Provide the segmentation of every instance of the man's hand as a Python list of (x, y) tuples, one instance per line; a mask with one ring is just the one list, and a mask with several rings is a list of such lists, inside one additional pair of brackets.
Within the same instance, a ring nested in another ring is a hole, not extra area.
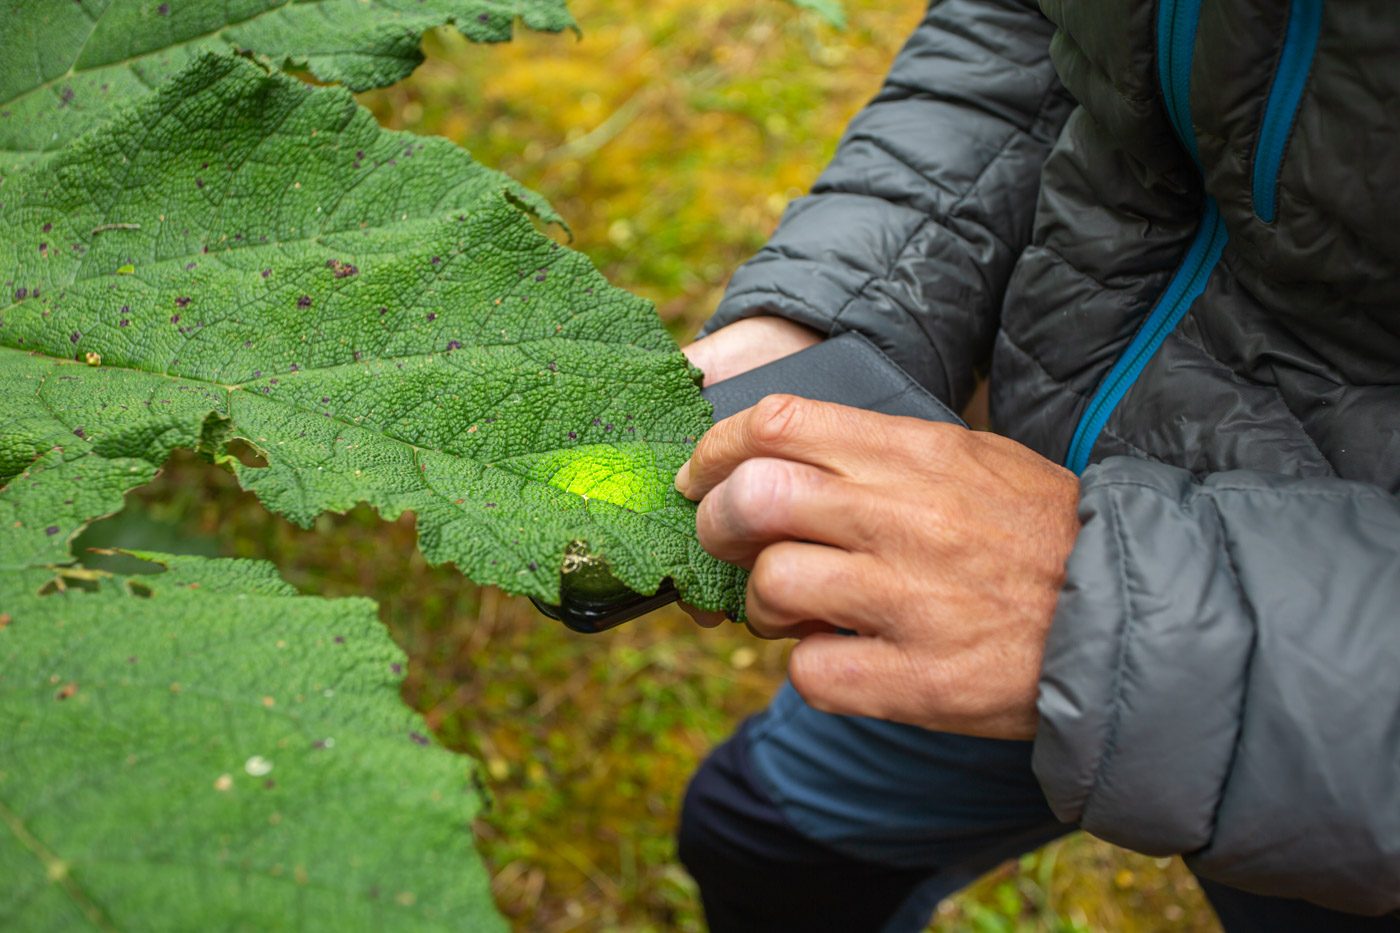
[(791, 655), (789, 674), (797, 690), (818, 710), (906, 722), (943, 731), (1003, 738), (1030, 738), (1036, 727), (1035, 698), (1044, 645), (1077, 531), (1078, 481), (1072, 474), (1013, 441), (992, 434), (785, 396), (772, 396), (709, 430), (675, 480), (681, 493), (700, 501), (698, 535), (708, 552), (751, 569), (747, 594), (749, 625), (762, 636), (801, 638)]
[[(703, 372), (705, 386), (727, 379), (804, 349), (821, 341), (822, 337), (817, 331), (781, 318), (766, 315), (737, 321), (681, 349), (691, 363)], [(707, 628), (716, 627), (726, 620), (725, 614), (682, 605), (683, 609), (700, 625)]]

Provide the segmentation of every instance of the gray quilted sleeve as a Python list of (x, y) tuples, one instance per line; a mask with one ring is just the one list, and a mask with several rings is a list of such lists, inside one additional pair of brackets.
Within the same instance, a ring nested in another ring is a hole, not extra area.
[(961, 408), (990, 352), (1006, 282), (1016, 257), (1029, 240), (1042, 165), (1071, 107), (1048, 57), (1052, 28), (1033, 0), (936, 0), (896, 60), (881, 92), (850, 124), (834, 158), (807, 197), (792, 203), (770, 243), (737, 272), (706, 332), (751, 315), (777, 315), (806, 324), (828, 335), (856, 329), (954, 408)]
[(1082, 526), (1047, 647), (1041, 683), (1034, 767), (1056, 815), (1114, 843), (1150, 854), (1182, 853), (1202, 876), (1261, 894), (1304, 899), (1339, 910), (1376, 915), (1400, 911), (1400, 500), (1377, 487), (1334, 479), (1304, 480), (1246, 471), (1217, 474), (1198, 484), (1187, 471), (1127, 458), (1112, 458), (1085, 473), (1080, 510)]

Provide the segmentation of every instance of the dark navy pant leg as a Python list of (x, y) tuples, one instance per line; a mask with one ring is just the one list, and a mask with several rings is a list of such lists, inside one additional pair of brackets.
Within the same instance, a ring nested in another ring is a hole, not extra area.
[(750, 720), (700, 767), (687, 793), (680, 828), (680, 857), (699, 884), (712, 933), (739, 931), (837, 931), (921, 931), (938, 901), (1006, 858), (1034, 848), (1067, 830), (1051, 814), (1029, 769), (1029, 745), (939, 734), (875, 720), (828, 716), (811, 709), (786, 685), (768, 710)]
[[(1054, 821), (1030, 767), (1030, 744), (955, 736), (861, 718), (830, 716), (809, 708), (787, 684), (767, 711), (746, 722), (735, 736), (715, 750), (694, 776), (683, 806), (679, 840), (681, 860), (698, 882), (711, 932), (913, 933), (924, 928), (937, 903), (1003, 860), (1038, 847), (1072, 828)], [(1229, 933), (1329, 931), (1344, 933), (1400, 933), (1400, 920), (1355, 917), (1295, 901), (1261, 897), (1202, 880), (1202, 886)]]

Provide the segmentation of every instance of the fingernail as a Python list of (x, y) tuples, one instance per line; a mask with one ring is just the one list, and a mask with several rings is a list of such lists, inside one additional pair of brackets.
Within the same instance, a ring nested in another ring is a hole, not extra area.
[(684, 495), (689, 484), (690, 464), (689, 458), (678, 470), (674, 482), (675, 488)]

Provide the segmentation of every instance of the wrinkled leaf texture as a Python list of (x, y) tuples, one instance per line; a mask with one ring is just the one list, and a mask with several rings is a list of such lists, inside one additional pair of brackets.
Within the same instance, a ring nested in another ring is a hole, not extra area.
[[(425, 557), (512, 592), (556, 599), (565, 550), (577, 540), (607, 559), (620, 580), (645, 593), (670, 576), (691, 603), (733, 608), (743, 595), (740, 572), (707, 556), (694, 537), (694, 507), (673, 490), (670, 479), (710, 420), (694, 375), (648, 304), (608, 285), (584, 257), (542, 235), (518, 205), (539, 200), (448, 142), (383, 131), (343, 90), (308, 86), (237, 57), (208, 55), (117, 119), (9, 181), (0, 210), (0, 262), (7, 271), (0, 317), (0, 482), (0, 521), (19, 521), (15, 539), (39, 560), (62, 560), (66, 541), (91, 517), (117, 509), (122, 491), (149, 479), (174, 447), (198, 447), (218, 456), (231, 438), (247, 439), (267, 466), (231, 462), (241, 482), (273, 510), (307, 527), (318, 514), (368, 502), (389, 518), (413, 509)], [(84, 476), (71, 507), (26, 496), (21, 472), (67, 470)]]
[(0, 928), (17, 930), (100, 929), (110, 930), (283, 929), (501, 930), (484, 867), (473, 850), (470, 823), (481, 805), (472, 762), (437, 745), (398, 694), (405, 658), (389, 638), (369, 600), (301, 597), (265, 562), (140, 555), (170, 566), (166, 573), (102, 579), (96, 589), (68, 588), (39, 595), (52, 572), (0, 562), (0, 739)]
[(494, 42), (509, 39), (517, 19), (530, 29), (555, 32), (574, 26), (563, 0), (77, 0), (0, 0), (0, 172), (7, 172), (63, 145), (107, 117), (112, 109), (150, 90), (208, 51), (246, 50), (278, 65), (305, 69), (318, 79), (361, 90), (388, 85), (408, 75), (422, 61), (421, 38), (425, 31), (448, 23), (473, 41)]

